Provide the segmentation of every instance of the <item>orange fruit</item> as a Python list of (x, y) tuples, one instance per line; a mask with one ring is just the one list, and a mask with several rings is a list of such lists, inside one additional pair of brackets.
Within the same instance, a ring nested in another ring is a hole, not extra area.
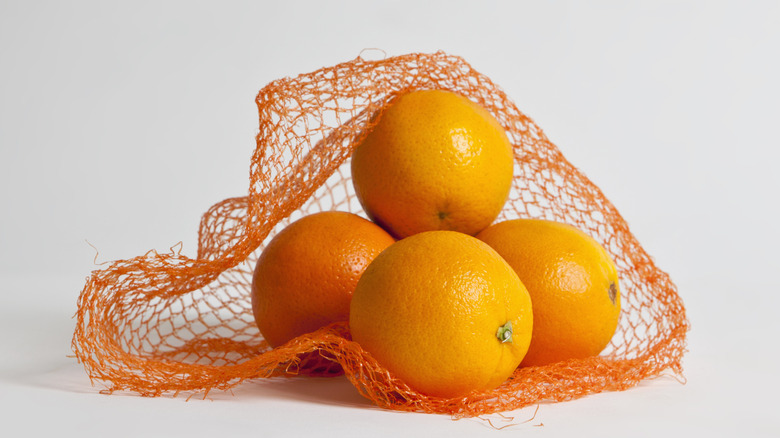
[(408, 93), (395, 98), (381, 114), (374, 128), (356, 148), (352, 157), (352, 177), (357, 196), (368, 216), (398, 238), (429, 230), (453, 230), (473, 235), (491, 224), (503, 208), (509, 193), (513, 175), (513, 151), (504, 129), (488, 111), (465, 97), (452, 92), (440, 90), (423, 90)]
[(475, 390), (489, 390), (501, 384), (512, 374), (524, 356), (530, 342), (533, 320), (530, 298), (524, 286), (510, 266), (491, 247), (471, 236), (453, 231), (430, 231), (416, 234), (395, 243), (382, 252), (368, 267), (359, 281), (353, 296), (350, 313), (350, 327), (353, 340), (398, 378), (423, 394), (440, 397), (458, 397)]
[(620, 298), (617, 271), (612, 259), (601, 245), (582, 231), (566, 224), (545, 220), (517, 219), (497, 223), (480, 232), (476, 237), (491, 246), (513, 267), (528, 290), (533, 304), (534, 330), (529, 350), (521, 366), (548, 364), (568, 359), (583, 358), (599, 354), (608, 344), (616, 330), (620, 309)]
[(256, 323), (261, 333), (272, 347), (279, 346), (300, 335), (313, 331), (332, 322), (347, 321), (351, 297), (360, 276), (372, 260), (384, 249), (393, 243), (394, 239), (377, 225), (352, 213), (329, 211), (306, 216), (288, 225), (271, 240), (261, 254), (255, 268), (251, 290), (252, 306)]

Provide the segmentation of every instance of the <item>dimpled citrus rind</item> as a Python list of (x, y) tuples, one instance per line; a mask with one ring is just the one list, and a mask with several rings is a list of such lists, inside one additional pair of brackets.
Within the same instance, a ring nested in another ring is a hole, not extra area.
[[(494, 388), (506, 380), (524, 357), (530, 342), (533, 320), (530, 297), (522, 283), (508, 264), (487, 245), (468, 235), (449, 231), (430, 231), (416, 234), (391, 245), (370, 264), (359, 281), (352, 299), (350, 317), (352, 338), (392, 373), (417, 391), (430, 396), (445, 397), (458, 397), (473, 391), (482, 391)], [(511, 322), (513, 332), (511, 342), (502, 343), (497, 336), (498, 329)]]
[(266, 246), (257, 261), (251, 286), (253, 315), (259, 330), (270, 346), (279, 346), (300, 335), (311, 332), (330, 323), (347, 320), (352, 293), (362, 273), (368, 265), (381, 251), (394, 242), (393, 238), (379, 226), (353, 213), (328, 211), (305, 216), (284, 228)]
[(497, 223), (479, 233), (476, 237), (490, 245), (512, 266), (528, 289), (534, 308), (534, 331), (530, 348), (521, 366), (543, 365), (570, 359), (581, 359), (600, 354), (609, 343), (617, 328), (620, 312), (620, 293), (617, 270), (610, 256), (598, 242), (577, 228), (566, 224), (547, 220), (527, 219), (516, 219)]
[(370, 218), (398, 238), (429, 230), (453, 230), (472, 235), (490, 225), (502, 209), (507, 199), (513, 178), (513, 156), (512, 147), (504, 130), (491, 114), (477, 104), (459, 94), (442, 90), (420, 90), (398, 96), (382, 113), (376, 126), (356, 148), (352, 156), (352, 177), (357, 198)]

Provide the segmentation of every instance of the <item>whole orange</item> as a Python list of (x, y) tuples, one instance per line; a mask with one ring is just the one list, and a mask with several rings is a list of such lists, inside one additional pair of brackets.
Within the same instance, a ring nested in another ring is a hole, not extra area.
[(513, 151), (504, 129), (487, 110), (462, 95), (442, 90), (422, 90), (408, 93), (395, 98), (381, 114), (375, 126), (361, 143), (357, 145), (352, 157), (352, 175), (357, 197), (369, 217), (399, 238), (430, 230), (453, 230), (473, 235), (492, 223), (502, 209), (508, 196), (513, 176)]
[(368, 267), (359, 281), (352, 300), (350, 316), (350, 327), (353, 338), (381, 364), (411, 387), (424, 394), (440, 397), (458, 397), (476, 390), (489, 390), (501, 384), (512, 374), (524, 356), (530, 342), (533, 320), (530, 298), (524, 286), (510, 266), (491, 247), (471, 236), (453, 231), (431, 231), (416, 234), (395, 243), (382, 252)]
[(383, 250), (394, 242), (393, 238), (377, 225), (352, 213), (329, 211), (305, 216), (287, 226), (271, 240), (260, 255), (255, 268), (251, 290), (253, 312), (258, 329), (271, 346), (275, 347), (283, 344), (297, 336), (313, 331), (332, 322), (347, 321), (351, 297), (360, 276), (372, 260)]
[(491, 246), (513, 267), (527, 288), (532, 300), (534, 312), (534, 331), (529, 350), (522, 363), (523, 366), (548, 364), (568, 359), (583, 358), (599, 354), (609, 343), (616, 330), (620, 309), (620, 297), (617, 270), (608, 253), (598, 242), (577, 228), (559, 222), (531, 219), (517, 219), (497, 223), (480, 232), (476, 237)]

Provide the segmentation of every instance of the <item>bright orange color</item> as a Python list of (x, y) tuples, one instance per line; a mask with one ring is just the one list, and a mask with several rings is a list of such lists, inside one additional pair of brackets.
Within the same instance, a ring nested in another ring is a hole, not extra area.
[(270, 345), (275, 347), (283, 344), (297, 336), (313, 331), (332, 322), (348, 320), (350, 302), (355, 286), (364, 270), (379, 253), (394, 242), (393, 238), (377, 225), (352, 213), (330, 211), (317, 213), (304, 217), (286, 227), (271, 240), (258, 259), (252, 282), (252, 308), (258, 328)]
[[(495, 388), (507, 379), (520, 363), (530, 344), (533, 320), (530, 297), (514, 271), (494, 250), (474, 237), (451, 231), (432, 231), (417, 234), (397, 242), (388, 248), (371, 263), (358, 283), (351, 305), (350, 326), (353, 339), (379, 362), (411, 387), (426, 395), (441, 397), (458, 397), (475, 390), (487, 390)], [(511, 339), (503, 343), (499, 338), (500, 330), (510, 322), (512, 329)]]
[(567, 224), (543, 220), (517, 219), (494, 224), (477, 235), (479, 239), (489, 244), (513, 267), (531, 295), (534, 311), (534, 330), (530, 348), (521, 365), (542, 365), (569, 359), (577, 359), (597, 355), (606, 347), (616, 330), (620, 309), (620, 297), (616, 267), (610, 257), (601, 245), (585, 233)]
[[(684, 379), (682, 361), (687, 351), (689, 323), (683, 294), (667, 272), (660, 268), (604, 193), (566, 158), (538, 125), (520, 109), (500, 86), (459, 57), (439, 52), (406, 54), (374, 61), (361, 58), (274, 80), (258, 91), (256, 102), (259, 116), (257, 145), (249, 166), (248, 194), (219, 200), (203, 213), (200, 224), (196, 257), (175, 251), (158, 253), (153, 251), (103, 265), (90, 273), (79, 295), (72, 342), (72, 351), (90, 379), (106, 393), (133, 393), (151, 397), (213, 394), (268, 378), (301, 374), (300, 356), (325, 356), (341, 366), (346, 377), (368, 401), (384, 409), (453, 415), (458, 418), (492, 414), (609, 391), (623, 391), (662, 374)], [(301, 337), (287, 348), (261, 348), (249, 301), (253, 273), (245, 269), (266, 234), (293, 211), (305, 215), (330, 207), (357, 213), (362, 209), (350, 190), (343, 199), (344, 188), (351, 180), (343, 165), (366, 126), (362, 115), (375, 112), (382, 99), (405, 91), (410, 86), (451, 89), (482, 103), (505, 126), (515, 148), (517, 196), (511, 196), (502, 212), (508, 217), (527, 217), (530, 211), (558, 218), (606, 241), (620, 271), (621, 318), (608, 355), (540, 367), (517, 368), (512, 378), (493, 391), (452, 400), (426, 396), (412, 390), (400, 379), (387, 379), (387, 370), (350, 339), (346, 322)]]
[(513, 175), (513, 152), (505, 131), (492, 115), (483, 108), (460, 94), (441, 90), (423, 90), (405, 94), (395, 99), (381, 115), (377, 125), (357, 147), (352, 157), (352, 177), (357, 196), (364, 209), (371, 218), (399, 238), (430, 230), (454, 230), (473, 235), (491, 224), (503, 207), (508, 196)]

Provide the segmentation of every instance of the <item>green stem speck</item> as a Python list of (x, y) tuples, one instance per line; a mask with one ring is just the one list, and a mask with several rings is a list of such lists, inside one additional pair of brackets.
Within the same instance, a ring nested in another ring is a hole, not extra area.
[(512, 326), (511, 321), (507, 321), (503, 326), (499, 327), (496, 335), (499, 341), (502, 343), (512, 342)]

